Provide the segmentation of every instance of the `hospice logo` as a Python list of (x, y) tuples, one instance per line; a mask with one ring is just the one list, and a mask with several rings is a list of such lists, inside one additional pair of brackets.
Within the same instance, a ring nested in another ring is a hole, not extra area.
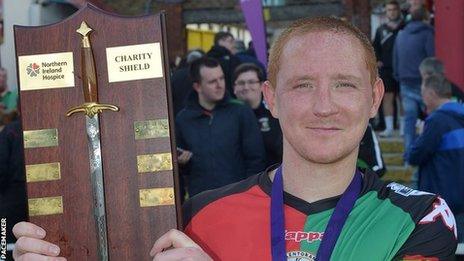
[(26, 69), (27, 74), (31, 77), (35, 77), (36, 76), (40, 73), (40, 67), (39, 65), (35, 63), (32, 63), (28, 65)]
[(316, 241), (321, 241), (323, 237), (324, 232), (311, 232), (313, 231), (308, 232), (300, 231), (285, 231), (285, 240), (289, 241), (293, 241), (298, 243), (303, 241), (307, 241), (308, 243), (312, 243)]
[(287, 260), (290, 261), (314, 261), (316, 257), (312, 254), (307, 252), (301, 251), (293, 251), (287, 253)]

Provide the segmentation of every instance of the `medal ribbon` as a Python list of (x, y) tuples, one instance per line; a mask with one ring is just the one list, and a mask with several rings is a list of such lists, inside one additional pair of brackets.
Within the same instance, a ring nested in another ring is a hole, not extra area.
[[(362, 177), (360, 172), (357, 170), (351, 182), (339, 200), (330, 218), (317, 253), (316, 260), (319, 261), (329, 261), (338, 238), (349, 215), (360, 193), (362, 185)], [(271, 193), (271, 241), (272, 261), (282, 261), (287, 260), (285, 245), (285, 226), (284, 207), (283, 196), (284, 198), (282, 171), (282, 166), (279, 166), (274, 177)]]

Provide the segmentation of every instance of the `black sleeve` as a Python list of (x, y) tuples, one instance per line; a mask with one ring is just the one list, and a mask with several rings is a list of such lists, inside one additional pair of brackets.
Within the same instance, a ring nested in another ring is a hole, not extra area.
[(11, 142), (8, 135), (9, 131), (9, 125), (6, 125), (2, 131), (0, 131), (0, 189), (8, 184), (8, 182), (11, 178), (11, 175), (9, 170), (10, 166), (11, 148)]
[[(182, 132), (184, 127), (180, 120), (178, 115), (175, 120), (175, 126), (176, 146), (177, 146), (176, 150), (178, 149), (191, 151), (191, 149), (187, 144), (185, 141), (184, 136)], [(179, 173), (181, 185), (182, 188), (184, 185), (183, 176), (187, 176), (190, 172), (191, 162), (190, 160), (187, 164), (183, 165), (179, 164)]]
[(265, 164), (266, 158), (263, 140), (262, 136), (260, 131), (254, 114), (252, 110), (248, 107), (243, 105), (241, 113), (241, 143), (242, 153), (244, 160), (246, 168), (246, 176), (249, 177), (259, 173), (265, 169)]
[(381, 27), (380, 27), (376, 30), (375, 37), (373, 43), (375, 54), (378, 62), (379, 61), (381, 60)]
[(359, 150), (358, 155), (358, 159), (359, 159), (366, 163), (368, 167), (372, 170), (380, 177), (384, 175), (386, 171), (386, 169), (382, 155), (381, 149), (375, 133), (372, 128), (369, 124), (363, 137), (361, 141)]
[(453, 214), (443, 199), (437, 198), (433, 204), (429, 208), (426, 215), (416, 224), (416, 227), (396, 255), (394, 260), (454, 260), (457, 245), (456, 232), (456, 223)]

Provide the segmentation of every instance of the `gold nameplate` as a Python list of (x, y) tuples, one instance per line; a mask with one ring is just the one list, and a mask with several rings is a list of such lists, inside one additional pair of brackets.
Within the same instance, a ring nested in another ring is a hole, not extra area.
[(36, 55), (18, 56), (20, 87), (21, 91), (62, 88), (75, 86), (74, 79), (74, 75), (73, 52), (63, 52), (61, 53), (53, 53)]
[(58, 146), (58, 130), (56, 129), (44, 129), (42, 130), (34, 130), (24, 131), (23, 134), (24, 144), (24, 148), (50, 147), (57, 146)]
[(169, 124), (168, 119), (160, 119), (156, 120), (138, 121), (134, 123), (135, 138), (136, 140), (156, 138), (165, 137), (169, 137)]
[(26, 178), (28, 183), (33, 182), (48, 181), (59, 180), (61, 177), (60, 167), (60, 163), (58, 162), (53, 162), (55, 163), (37, 164), (26, 165)]
[(62, 214), (63, 212), (63, 205), (62, 196), (57, 196), (59, 197), (52, 197), (34, 198), (28, 199), (29, 216), (40, 216), (45, 215)]
[(171, 153), (162, 153), (158, 154), (154, 154), (138, 155), (137, 158), (137, 165), (138, 171), (139, 173), (152, 172), (171, 170), (172, 170), (172, 158)]
[(106, 48), (106, 53), (109, 82), (119, 82), (163, 77), (163, 66), (160, 43), (151, 43), (146, 44), (123, 46)]
[(143, 189), (139, 189), (140, 205), (142, 207), (149, 207), (165, 205), (174, 205), (175, 203), (174, 194), (174, 190), (171, 186), (171, 188), (163, 188)]

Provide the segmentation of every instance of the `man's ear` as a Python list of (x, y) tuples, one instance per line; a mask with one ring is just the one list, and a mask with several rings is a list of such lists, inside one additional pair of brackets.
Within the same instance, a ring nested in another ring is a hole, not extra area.
[(200, 84), (196, 82), (194, 82), (192, 86), (194, 90), (198, 93), (199, 93), (200, 89)]
[(265, 81), (262, 85), (262, 91), (264, 99), (271, 113), (274, 118), (278, 118), (278, 109), (276, 105), (275, 86), (272, 86), (272, 85), (269, 81)]
[(372, 95), (373, 97), (373, 102), (371, 108), (370, 114), (370, 118), (371, 118), (375, 117), (377, 113), (383, 98), (384, 94), (385, 91), (383, 82), (381, 78), (377, 77), (373, 87)]

